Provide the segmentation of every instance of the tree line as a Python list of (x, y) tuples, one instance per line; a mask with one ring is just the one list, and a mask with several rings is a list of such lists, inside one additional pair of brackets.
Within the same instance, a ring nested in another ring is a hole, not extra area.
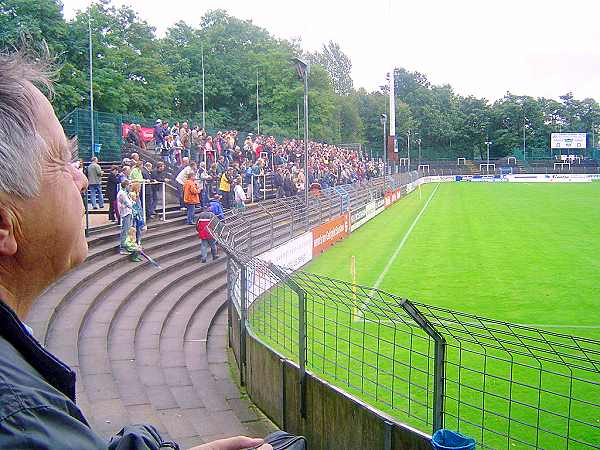
[[(354, 87), (351, 76), (351, 60), (336, 42), (326, 42), (318, 52), (303, 51), (300, 41), (280, 39), (248, 20), (239, 19), (222, 10), (212, 10), (195, 20), (196, 27), (179, 22), (171, 26), (162, 37), (129, 6), (113, 6), (109, 0), (100, 0), (66, 21), (60, 0), (4, 0), (0, 5), (0, 49), (7, 49), (44, 42), (57, 62), (55, 93), (52, 101), (60, 118), (76, 108), (89, 108), (88, 24), (92, 32), (94, 72), (94, 106), (100, 111), (174, 120), (189, 119), (201, 124), (202, 98), (202, 65), (204, 61), (206, 125), (210, 129), (235, 129), (252, 132), (257, 130), (256, 102), (258, 85), (261, 133), (284, 137), (302, 136), (302, 86), (290, 60), (299, 54), (311, 62), (309, 85), (309, 129), (311, 139), (334, 143), (360, 143), (375, 154), (382, 152), (383, 137), (380, 114), (388, 114), (387, 87), (371, 92)], [(549, 133), (561, 131), (589, 132), (591, 146), (595, 136), (594, 128), (600, 121), (600, 107), (594, 99), (577, 100), (568, 92), (557, 100), (508, 94), (495, 102), (455, 93), (450, 85), (433, 85), (423, 74), (398, 68), (394, 72), (396, 101), (396, 131), (400, 152), (406, 154), (409, 134), (413, 150), (419, 140), (424, 158), (483, 157), (485, 140), (492, 140), (492, 156), (523, 155), (523, 139), (528, 156), (549, 156)]]

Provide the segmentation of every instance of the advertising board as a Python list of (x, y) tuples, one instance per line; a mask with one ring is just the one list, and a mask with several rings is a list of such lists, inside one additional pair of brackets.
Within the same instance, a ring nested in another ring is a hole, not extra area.
[(365, 213), (360, 219), (351, 221), (351, 232), (354, 232), (358, 228), (366, 223), (373, 218), (385, 210), (383, 200), (377, 200), (368, 203), (363, 209)]
[(328, 249), (331, 245), (347, 236), (350, 232), (349, 217), (346, 212), (338, 217), (316, 227), (312, 231), (312, 251), (313, 257)]
[(366, 205), (362, 206), (351, 210), (350, 215), (350, 220), (351, 226), (356, 223), (360, 221), (365, 217), (367, 213), (366, 209)]
[(586, 149), (586, 133), (551, 133), (551, 149)]
[[(261, 254), (257, 258), (265, 262), (270, 262), (282, 267), (296, 270), (302, 267), (312, 259), (312, 245), (313, 241), (312, 232), (307, 232)], [(280, 280), (270, 271), (266, 265), (255, 265), (247, 267), (247, 286), (246, 290), (247, 306), (251, 305), (258, 297), (273, 286)], [(233, 291), (233, 298), (237, 300), (241, 298), (240, 283), (239, 277), (234, 282)]]
[(508, 175), (505, 177), (507, 181), (511, 182), (543, 183), (576, 183), (591, 182), (592, 178), (588, 175), (582, 174), (519, 174), (517, 175)]
[[(153, 140), (154, 134), (154, 130), (155, 129), (151, 128), (142, 127), (141, 129), (142, 133), (142, 138), (144, 142), (149, 142)], [(126, 138), (129, 131), (131, 127), (131, 125), (126, 123), (122, 123), (122, 138)]]
[(293, 269), (297, 269), (309, 262), (312, 258), (312, 232), (307, 232), (285, 243), (267, 251), (257, 257), (264, 261), (273, 263), (281, 267)]

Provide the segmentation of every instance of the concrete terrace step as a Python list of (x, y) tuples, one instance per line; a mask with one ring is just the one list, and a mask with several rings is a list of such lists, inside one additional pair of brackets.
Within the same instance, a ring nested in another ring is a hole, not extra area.
[[(88, 261), (59, 280), (40, 297), (30, 316), (35, 333), (46, 346), (75, 370), (78, 377), (77, 397), (78, 403), (97, 432), (107, 437), (128, 423), (154, 423), (165, 436), (175, 440), (184, 448), (235, 434), (265, 435), (274, 427), (254, 413), (248, 402), (242, 398), (238, 388), (229, 378), (225, 342), (226, 328), (226, 271), (224, 259), (207, 264), (199, 263), (199, 244), (194, 227), (184, 225), (182, 218), (150, 225), (144, 238), (145, 250), (162, 265), (160, 271), (147, 263), (131, 263), (127, 258), (116, 253), (118, 228), (106, 227), (90, 237), (90, 257)], [(259, 246), (267, 245), (270, 232), (262, 223), (253, 244)], [(249, 222), (262, 222), (258, 208), (248, 213)]]
[[(132, 267), (127, 257), (118, 254), (116, 247), (111, 244), (105, 244), (105, 246), (92, 251), (99, 253), (98, 258), (92, 256), (90, 260), (67, 274), (47, 289), (38, 299), (28, 318), (29, 325), (33, 328), (35, 336), (42, 342), (46, 344), (49, 323), (54, 319), (54, 315), (65, 305), (69, 303), (73, 297), (78, 297), (88, 282), (104, 273), (126, 267)], [(186, 227), (181, 232), (171, 234), (166, 238), (144, 246), (145, 250), (153, 257), (159, 256), (156, 252), (166, 247), (170, 247), (178, 243), (182, 240), (199, 245), (193, 227)]]
[[(111, 346), (108, 336), (116, 321), (122, 321), (126, 330), (134, 330), (140, 317), (139, 312), (127, 308), (130, 303), (143, 304), (153, 298), (149, 293), (165, 285), (163, 292), (176, 292), (181, 281), (191, 279), (198, 283), (198, 276), (200, 271), (197, 254), (179, 257), (163, 266), (159, 277), (148, 271), (111, 283), (110, 292), (101, 294), (103, 297), (96, 308), (89, 312), (79, 334), (79, 350), (81, 382), (89, 400), (93, 402), (94, 407), (90, 409), (90, 419), (97, 431), (107, 435), (119, 430), (114, 424), (116, 419), (111, 415), (117, 410), (117, 420), (123, 412), (135, 417), (141, 405), (149, 405), (146, 393), (135, 388), (135, 377), (128, 377), (123, 384), (118, 383), (118, 371), (124, 367), (118, 363), (113, 367), (112, 362), (130, 361), (135, 358), (133, 351), (133, 337), (126, 333), (115, 335)], [(120, 399), (119, 408), (103, 411), (99, 416), (95, 406), (96, 402)], [(154, 422), (163, 432), (167, 431), (172, 438), (181, 437), (175, 435), (156, 418)], [(140, 375), (156, 373), (157, 367), (147, 367), (145, 373)], [(86, 357), (94, 358), (85, 362)], [(153, 412), (146, 408), (146, 413)]]

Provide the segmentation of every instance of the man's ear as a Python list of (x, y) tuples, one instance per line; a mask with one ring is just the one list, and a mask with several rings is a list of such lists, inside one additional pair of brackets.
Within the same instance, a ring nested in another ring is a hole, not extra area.
[(15, 218), (13, 214), (11, 214), (8, 208), (4, 205), (0, 203), (0, 257), (7, 256), (13, 256), (17, 251), (17, 244), (14, 230), (14, 222)]

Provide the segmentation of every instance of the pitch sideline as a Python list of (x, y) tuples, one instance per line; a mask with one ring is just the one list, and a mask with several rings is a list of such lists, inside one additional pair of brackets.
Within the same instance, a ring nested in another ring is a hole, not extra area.
[[(426, 202), (418, 214), (413, 221), (409, 228), (405, 233), (401, 241), (388, 261), (382, 272), (381, 272), (372, 288), (374, 289), (378, 289), (387, 273), (390, 269), (392, 264), (398, 256), (416, 225), (427, 208), (440, 185), (440, 183), (438, 183), (428, 198)], [(362, 311), (358, 311), (358, 306), (353, 308), (352, 316), (353, 322), (362, 320)], [(368, 297), (372, 298), (372, 294)]]
[(440, 183), (438, 183), (435, 188), (432, 192), (421, 210), (412, 223), (409, 228), (404, 235), (401, 241), (388, 261), (386, 265), (373, 286), (372, 285), (373, 289), (378, 289), (391, 267), (393, 263), (398, 256), (408, 239), (410, 235), (428, 206), (440, 185)]

